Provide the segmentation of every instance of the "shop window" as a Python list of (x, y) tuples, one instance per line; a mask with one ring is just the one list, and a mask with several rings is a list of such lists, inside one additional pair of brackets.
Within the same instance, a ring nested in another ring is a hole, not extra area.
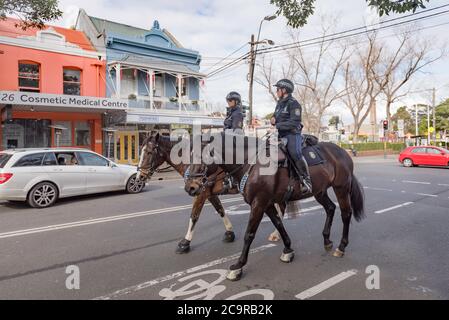
[(76, 146), (90, 146), (91, 144), (91, 125), (89, 121), (76, 121), (75, 124), (75, 138)]
[(74, 69), (70, 68), (64, 68), (63, 71), (63, 93), (67, 95), (81, 95), (81, 70)]
[(59, 138), (56, 135), (54, 138), (54, 144), (57, 146), (72, 146), (72, 122), (70, 121), (54, 121), (53, 124), (55, 125), (64, 127), (65, 129), (61, 131)]
[(40, 65), (36, 63), (30, 62), (19, 62), (19, 68), (18, 66), (19, 76), (18, 80), (19, 84), (19, 91), (34, 92), (40, 92)]
[(51, 128), (50, 130), (51, 120), (23, 119), (13, 119), (13, 120), (6, 122), (3, 129), (3, 144), (7, 149), (18, 148), (34, 148), (51, 147)]

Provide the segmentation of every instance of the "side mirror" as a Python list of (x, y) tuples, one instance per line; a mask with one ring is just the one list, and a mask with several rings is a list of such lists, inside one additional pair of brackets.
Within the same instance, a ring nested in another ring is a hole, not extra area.
[(112, 168), (117, 167), (117, 165), (111, 161), (108, 163), (108, 166)]

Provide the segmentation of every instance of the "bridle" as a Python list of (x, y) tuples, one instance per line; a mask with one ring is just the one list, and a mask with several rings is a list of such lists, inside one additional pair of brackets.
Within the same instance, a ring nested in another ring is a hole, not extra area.
[(149, 168), (143, 168), (139, 166), (137, 167), (137, 171), (139, 171), (145, 175), (146, 179), (147, 179), (151, 178), (153, 174), (157, 171), (157, 169), (154, 164), (155, 162), (155, 158), (153, 153), (156, 152), (158, 155), (160, 151), (158, 148), (159, 148), (159, 144), (157, 142), (150, 153), (149, 151), (148, 154), (150, 154), (151, 159)]

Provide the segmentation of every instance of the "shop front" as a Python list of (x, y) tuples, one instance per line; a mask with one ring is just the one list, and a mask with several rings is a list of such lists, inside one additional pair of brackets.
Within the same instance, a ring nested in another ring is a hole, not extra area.
[[(32, 148), (65, 147), (72, 147), (89, 149), (98, 153), (103, 154), (103, 115), (111, 110), (126, 110), (127, 102), (110, 99), (91, 97), (77, 97), (62, 95), (52, 95), (22, 92), (0, 92), (0, 96), (8, 94), (7, 104), (0, 104), (1, 119), (0, 134), (1, 149)], [(30, 101), (30, 97), (42, 99), (34, 99), (32, 104), (24, 104), (24, 101)]]

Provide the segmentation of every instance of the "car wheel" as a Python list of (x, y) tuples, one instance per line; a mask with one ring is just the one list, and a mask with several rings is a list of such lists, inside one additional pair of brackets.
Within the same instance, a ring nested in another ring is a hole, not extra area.
[(145, 185), (145, 180), (137, 179), (137, 174), (133, 174), (135, 175), (131, 176), (127, 183), (126, 187), (126, 191), (131, 194), (135, 194), (139, 193), (144, 189)]
[(56, 201), (58, 197), (58, 190), (56, 186), (52, 183), (48, 182), (43, 182), (38, 184), (32, 188), (28, 195), (27, 201), (30, 206), (34, 208), (46, 208), (52, 206)]
[(412, 160), (408, 158), (407, 158), (403, 160), (403, 166), (406, 167), (413, 167), (413, 165), (414, 165)]

